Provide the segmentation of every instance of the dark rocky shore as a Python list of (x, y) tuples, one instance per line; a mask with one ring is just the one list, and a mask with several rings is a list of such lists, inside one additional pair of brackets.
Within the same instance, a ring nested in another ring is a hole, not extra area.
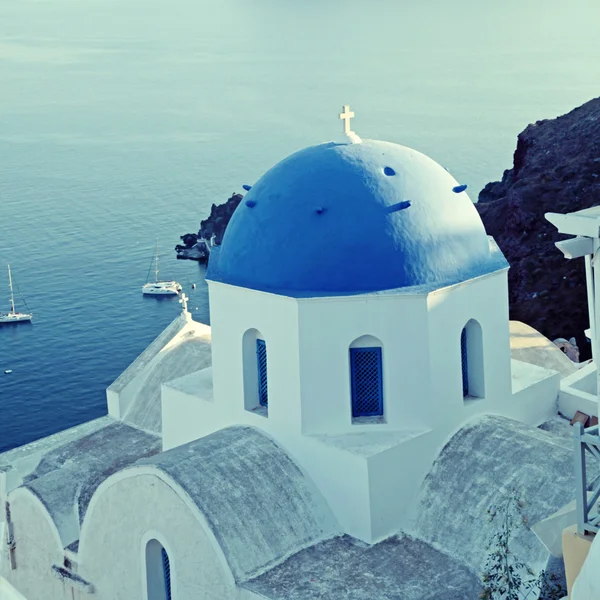
[(196, 260), (204, 263), (208, 262), (211, 245), (220, 245), (222, 241), (225, 230), (233, 213), (243, 198), (242, 194), (234, 193), (225, 203), (218, 205), (212, 204), (211, 211), (209, 217), (201, 222), (199, 231), (196, 233), (189, 233), (180, 237), (183, 243), (175, 247), (178, 259), (183, 259)]
[(575, 336), (583, 359), (590, 357), (590, 349), (583, 332), (589, 325), (583, 259), (567, 260), (553, 243), (564, 238), (544, 217), (545, 212), (571, 212), (600, 204), (600, 98), (596, 98), (563, 116), (530, 124), (518, 137), (513, 167), (505, 171), (501, 181), (489, 183), (480, 193), (477, 207), (488, 233), (495, 238), (511, 266), (509, 273), (510, 318), (527, 323), (551, 339)]

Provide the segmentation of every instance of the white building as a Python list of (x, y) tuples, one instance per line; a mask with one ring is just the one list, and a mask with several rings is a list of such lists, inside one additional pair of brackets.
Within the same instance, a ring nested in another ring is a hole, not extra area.
[[(138, 600), (271, 598), (280, 600), (476, 598), (492, 525), (482, 522), (486, 508), (515, 484), (531, 493), (528, 511), (533, 523), (546, 518), (574, 497), (570, 442), (563, 435), (536, 428), (556, 415), (561, 373), (542, 366), (551, 363), (567, 373), (576, 370), (563, 355), (536, 332), (527, 335), (539, 348), (510, 347), (506, 262), (464, 190), (444, 168), (417, 151), (386, 142), (361, 140), (346, 126), (346, 141), (309, 147), (284, 159), (256, 183), (235, 212), (221, 246), (213, 248), (208, 272), (212, 327), (194, 322), (186, 309), (107, 391), (108, 416), (0, 455), (0, 499), (5, 508), (0, 518), (0, 598), (57, 599), (85, 598)], [(545, 566), (549, 553), (528, 530), (517, 541), (537, 570)]]

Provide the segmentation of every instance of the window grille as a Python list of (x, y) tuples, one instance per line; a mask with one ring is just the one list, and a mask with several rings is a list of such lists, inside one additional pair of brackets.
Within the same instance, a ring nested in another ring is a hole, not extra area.
[(467, 397), (469, 394), (469, 375), (468, 362), (467, 339), (467, 330), (465, 326), (461, 333), (461, 355), (462, 375), (462, 379), (463, 397)]
[(161, 554), (162, 560), (165, 591), (166, 600), (171, 600), (171, 586), (170, 567), (170, 563), (168, 555), (165, 549), (161, 547)]
[(382, 353), (379, 347), (369, 348), (350, 348), (352, 395), (352, 417), (358, 417), (383, 415), (383, 389), (382, 366)]
[(268, 406), (268, 389), (267, 366), (267, 355), (266, 342), (261, 339), (257, 339), (256, 344), (257, 358), (258, 372), (259, 402), (261, 406)]

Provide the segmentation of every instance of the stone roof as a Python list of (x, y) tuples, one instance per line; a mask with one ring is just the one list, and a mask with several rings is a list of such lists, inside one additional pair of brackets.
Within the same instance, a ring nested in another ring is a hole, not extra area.
[(144, 368), (148, 366), (153, 359), (187, 326), (188, 322), (184, 314), (182, 313), (176, 317), (126, 369), (107, 389), (115, 392), (121, 392)]
[[(488, 546), (497, 527), (497, 523), (489, 518), (488, 508), (503, 509), (515, 489), (520, 494), (524, 503), (523, 513), (530, 526), (551, 515), (574, 499), (575, 489), (572, 449), (564, 437), (499, 416), (486, 416), (456, 433), (440, 453), (423, 485), (415, 528), (411, 533), (445, 551), (468, 566), (475, 572), (481, 572), (488, 554)], [(534, 569), (540, 570), (546, 566), (548, 553), (533, 533), (525, 526), (515, 536), (513, 550)]]
[(107, 477), (143, 456), (153, 455), (161, 450), (161, 441), (159, 437), (139, 430), (122, 423), (110, 420), (106, 426), (74, 439), (51, 449), (44, 454), (36, 468), (25, 477), (22, 485), (36, 495), (47, 509), (57, 528), (64, 548), (79, 538), (79, 530), (92, 495), (96, 489)]
[(138, 461), (136, 465), (152, 465), (167, 474), (184, 489), (205, 517), (226, 557), (236, 581), (242, 581), (279, 562), (300, 550), (339, 533), (335, 520), (317, 489), (285, 452), (269, 438), (252, 427), (229, 427), (197, 440), (149, 458)]
[[(159, 434), (162, 430), (161, 385), (169, 381), (208, 367), (212, 365), (211, 348), (211, 330), (207, 325), (194, 321), (183, 312), (164, 330), (108, 388), (107, 394), (131, 394), (126, 403), (127, 409), (121, 419), (126, 423), (140, 429)], [(133, 390), (127, 389), (137, 377), (140, 383)]]
[(211, 366), (212, 362), (210, 341), (202, 338), (189, 338), (165, 351), (164, 357), (151, 369), (123, 418), (124, 422), (139, 428), (156, 433), (162, 433), (161, 384), (181, 377)]
[(457, 600), (478, 599), (482, 586), (475, 574), (454, 559), (420, 540), (405, 536), (391, 538), (374, 545), (368, 545), (348, 536), (341, 536), (320, 543), (296, 554), (280, 565), (254, 579), (244, 583), (243, 587), (272, 600), (385, 600)]
[(28, 473), (34, 470), (45, 454), (68, 443), (105, 427), (115, 421), (112, 417), (105, 415), (105, 416), (85, 422), (81, 424), (34, 441), (7, 451), (0, 453), (0, 468), (5, 467), (13, 467), (18, 469), (22, 473)]

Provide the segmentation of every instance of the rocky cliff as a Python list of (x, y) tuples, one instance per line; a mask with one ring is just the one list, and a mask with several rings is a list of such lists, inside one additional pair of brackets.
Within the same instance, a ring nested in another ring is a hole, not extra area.
[(551, 339), (576, 336), (582, 359), (589, 357), (590, 350), (583, 333), (589, 324), (587, 308), (584, 260), (566, 260), (553, 243), (564, 238), (544, 217), (545, 212), (570, 212), (600, 204), (600, 97), (563, 116), (530, 124), (518, 137), (512, 169), (505, 171), (501, 181), (489, 183), (480, 193), (477, 207), (488, 233), (494, 237), (511, 265), (509, 273), (510, 318), (528, 323)]
[(177, 258), (195, 260), (202, 262), (207, 262), (210, 254), (207, 244), (213, 243), (217, 245), (221, 244), (225, 230), (235, 210), (243, 198), (242, 194), (235, 193), (223, 204), (217, 205), (213, 203), (211, 207), (211, 211), (207, 219), (201, 221), (199, 232), (185, 234), (180, 237), (183, 243), (175, 247)]

